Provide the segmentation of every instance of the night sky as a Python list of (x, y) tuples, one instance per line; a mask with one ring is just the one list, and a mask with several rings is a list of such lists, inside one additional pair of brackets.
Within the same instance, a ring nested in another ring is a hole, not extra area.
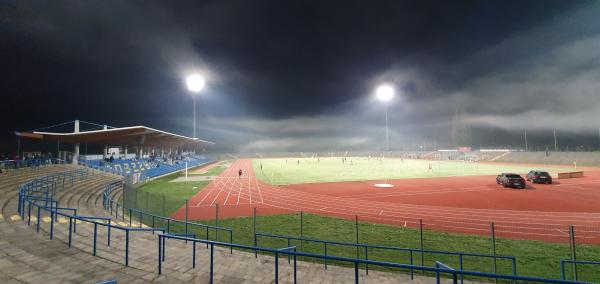
[[(384, 105), (373, 98), (374, 88), (388, 82), (396, 87), (396, 98), (388, 105), (390, 124), (390, 149), (426, 144), (446, 147), (522, 145), (523, 132), (528, 131), (531, 145), (544, 148), (552, 143), (552, 132), (557, 128), (562, 146), (590, 145), (597, 148), (600, 116), (600, 1), (590, 1), (4, 1), (0, 3), (0, 86), (2, 118), (0, 124), (0, 152), (13, 152), (16, 146), (15, 130), (29, 130), (76, 119), (116, 126), (143, 125), (190, 136), (192, 132), (192, 99), (183, 82), (187, 74), (198, 72), (207, 77), (207, 85), (198, 98), (198, 137), (217, 142), (216, 150), (253, 152), (258, 151), (371, 150), (382, 146), (384, 139)], [(457, 128), (468, 136), (456, 141)]]

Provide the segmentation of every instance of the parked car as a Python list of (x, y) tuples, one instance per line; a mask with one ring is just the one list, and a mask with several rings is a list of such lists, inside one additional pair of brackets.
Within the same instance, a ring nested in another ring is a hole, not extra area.
[(520, 175), (512, 173), (502, 173), (496, 177), (496, 180), (497, 184), (501, 184), (505, 187), (509, 187), (518, 188), (524, 189), (526, 185), (525, 181)]
[(534, 183), (539, 183), (552, 184), (552, 178), (550, 174), (548, 172), (544, 171), (537, 170), (533, 170), (528, 173), (526, 177), (528, 181), (532, 181)]

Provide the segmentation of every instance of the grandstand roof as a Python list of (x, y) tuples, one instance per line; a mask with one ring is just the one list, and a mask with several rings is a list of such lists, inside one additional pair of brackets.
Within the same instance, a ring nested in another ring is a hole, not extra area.
[(68, 143), (81, 143), (102, 144), (126, 146), (176, 146), (188, 144), (215, 144), (212, 142), (171, 133), (144, 126), (133, 126), (126, 127), (87, 131), (83, 131), (76, 133), (45, 132), (41, 131), (25, 132), (16, 132), (16, 136), (54, 141), (58, 141)]

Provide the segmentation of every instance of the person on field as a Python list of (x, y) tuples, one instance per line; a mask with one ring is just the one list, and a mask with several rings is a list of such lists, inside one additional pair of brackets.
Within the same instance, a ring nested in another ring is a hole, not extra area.
[(241, 178), (241, 177), (243, 173), (242, 169), (239, 169), (238, 174), (240, 178)]

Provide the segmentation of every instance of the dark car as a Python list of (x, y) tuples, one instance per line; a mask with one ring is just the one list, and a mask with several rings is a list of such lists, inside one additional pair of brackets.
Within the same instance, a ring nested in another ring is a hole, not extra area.
[(497, 184), (501, 184), (505, 187), (509, 187), (518, 188), (524, 189), (526, 185), (525, 181), (520, 175), (512, 173), (502, 173), (496, 177), (496, 180)]
[(528, 181), (532, 181), (534, 183), (539, 183), (552, 184), (552, 179), (551, 175), (547, 172), (546, 171), (532, 170), (527, 175), (527, 179)]

